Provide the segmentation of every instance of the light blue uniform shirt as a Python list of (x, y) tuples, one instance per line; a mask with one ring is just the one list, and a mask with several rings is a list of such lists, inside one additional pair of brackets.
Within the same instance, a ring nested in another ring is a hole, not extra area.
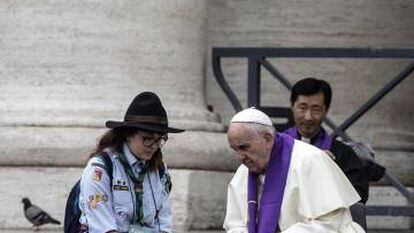
[[(121, 163), (117, 154), (108, 149), (105, 151), (110, 155), (113, 165), (113, 173), (112, 190), (110, 186), (109, 176), (104, 167), (104, 163), (99, 157), (94, 157), (90, 159), (84, 171), (81, 179), (80, 206), (82, 213), (80, 223), (88, 226), (89, 232), (94, 233), (102, 233), (112, 230), (116, 230), (122, 232), (127, 232), (131, 225), (136, 225), (135, 201), (134, 183), (127, 175)], [(165, 175), (160, 178), (158, 171), (149, 171), (145, 177), (143, 183), (143, 210), (145, 227), (153, 229), (156, 233), (160, 227), (160, 231), (172, 232), (172, 220), (171, 205), (169, 195), (165, 186), (167, 181), (168, 172), (165, 167)], [(125, 143), (122, 150), (136, 176), (139, 173), (144, 163), (136, 159), (131, 153), (127, 145)], [(158, 211), (158, 217), (156, 220), (156, 212)]]

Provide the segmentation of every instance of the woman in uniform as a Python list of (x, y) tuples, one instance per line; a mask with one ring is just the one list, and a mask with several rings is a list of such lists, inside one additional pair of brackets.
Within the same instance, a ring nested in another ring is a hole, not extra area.
[[(80, 222), (85, 232), (97, 233), (110, 232), (172, 232), (172, 218), (169, 194), (171, 187), (171, 180), (166, 166), (163, 161), (161, 149), (168, 139), (168, 133), (179, 133), (185, 131), (183, 130), (169, 127), (166, 111), (157, 95), (151, 92), (143, 92), (136, 96), (130, 105), (122, 121), (107, 121), (106, 125), (109, 129), (100, 139), (94, 151), (90, 154), (90, 158), (81, 178), (81, 189), (79, 203), (82, 213)], [(104, 163), (109, 156), (111, 165)]]

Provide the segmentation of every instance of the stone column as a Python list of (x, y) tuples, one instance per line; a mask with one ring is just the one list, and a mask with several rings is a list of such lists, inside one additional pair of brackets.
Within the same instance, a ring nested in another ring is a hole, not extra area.
[[(149, 90), (158, 93), (168, 112), (171, 125), (188, 129), (186, 133), (179, 135), (170, 135), (170, 141), (165, 148), (165, 158), (171, 169), (174, 186), (172, 197), (176, 228), (181, 229), (219, 227), (223, 218), (226, 186), (231, 174), (219, 172), (233, 169), (236, 163), (227, 148), (223, 125), (219, 122), (217, 114), (207, 111), (204, 94), (206, 11), (206, 1), (191, 0), (179, 1), (85, 1), (70, 0), (44, 1), (1, 1), (0, 6), (0, 29), (2, 36), (0, 43), (1, 62), (0, 81), (0, 173), (7, 178), (1, 180), (1, 203), (9, 203), (2, 207), (0, 228), (22, 228), (31, 226), (22, 216), (22, 206), (19, 199), (27, 195), (37, 204), (45, 208), (52, 215), (62, 220), (66, 198), (70, 188), (80, 176), (86, 156), (104, 130), (104, 122), (109, 119), (117, 120), (122, 119), (128, 105), (135, 95), (142, 91)], [(213, 190), (214, 194), (208, 195)]]

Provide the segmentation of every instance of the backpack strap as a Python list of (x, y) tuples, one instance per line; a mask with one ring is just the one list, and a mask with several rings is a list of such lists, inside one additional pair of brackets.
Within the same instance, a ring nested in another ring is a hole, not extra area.
[(109, 154), (107, 152), (103, 151), (100, 154), (96, 155), (98, 157), (102, 159), (104, 163), (105, 169), (107, 172), (109, 176), (110, 180), (110, 186), (112, 189), (113, 175), (113, 164)]
[(163, 162), (161, 166), (158, 171), (159, 172), (159, 176), (162, 181), (164, 178), (164, 182), (165, 191), (169, 194), (171, 192), (172, 186), (171, 178), (169, 174), (167, 173), (166, 172), (166, 166), (164, 162)]
[(159, 176), (161, 180), (165, 174), (166, 168), (165, 164), (163, 161), (162, 164), (158, 171), (159, 172)]

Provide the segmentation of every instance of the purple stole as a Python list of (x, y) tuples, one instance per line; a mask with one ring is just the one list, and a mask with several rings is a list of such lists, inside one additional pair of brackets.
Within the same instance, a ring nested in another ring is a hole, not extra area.
[[(282, 133), (276, 133), (274, 143), (265, 173), (266, 177), (260, 202), (260, 207), (257, 212), (258, 207), (257, 203), (258, 197), (258, 180), (258, 175), (249, 171), (248, 184), (248, 215), (249, 219), (248, 224), (248, 229), (249, 233), (273, 233), (277, 231), (280, 213), (287, 176), (289, 169), (292, 150), (293, 149), (294, 139)], [(255, 216), (258, 212), (258, 218)]]
[[(333, 138), (329, 135), (326, 132), (322, 127), (319, 132), (314, 143), (312, 144), (322, 150), (330, 150), (332, 143)], [(296, 139), (300, 140), (300, 136), (297, 130), (297, 127), (292, 127), (282, 132)]]

